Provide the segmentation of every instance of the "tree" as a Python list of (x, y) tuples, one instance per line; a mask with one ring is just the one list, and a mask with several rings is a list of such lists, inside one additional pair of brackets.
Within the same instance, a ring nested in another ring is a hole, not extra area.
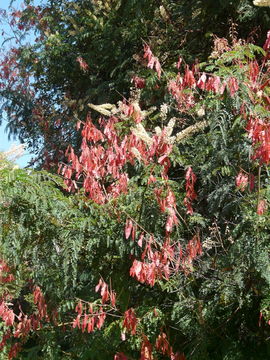
[[(176, 358), (233, 359), (265, 359), (268, 355), (267, 345), (269, 313), (269, 233), (267, 215), (269, 192), (267, 177), (269, 159), (268, 136), (268, 59), (269, 37), (263, 49), (243, 42), (223, 43), (222, 49), (216, 44), (219, 57), (191, 69), (180, 61), (173, 75), (161, 69), (159, 60), (147, 45), (143, 48), (147, 65), (169, 84), (162, 108), (142, 111), (134, 98), (118, 104), (107, 118), (101, 117), (98, 126), (89, 116), (85, 122), (79, 121), (78, 125), (83, 141), (79, 154), (70, 146), (66, 152), (67, 162), (60, 170), (66, 184), (66, 191), (80, 189), (77, 194), (63, 194), (61, 182), (57, 176), (20, 170), (1, 170), (1, 222), (2, 291), (1, 316), (4, 324), (3, 345), (11, 358), (17, 355), (26, 358), (28, 353), (37, 358), (122, 359)], [(107, 106), (93, 106), (100, 112), (109, 111)], [(143, 98), (144, 87), (136, 91)], [(142, 83), (136, 79), (135, 86)]]
[[(130, 95), (118, 102), (101, 104), (92, 100), (80, 113), (76, 104), (77, 117), (72, 125), (71, 136), (64, 132), (70, 143), (61, 159), (59, 173), (63, 179), (49, 173), (6, 168), (1, 170), (1, 305), (3, 356), (27, 358), (66, 359), (203, 359), (264, 359), (268, 357), (269, 319), (269, 234), (268, 211), (269, 195), (268, 170), (270, 157), (269, 146), (269, 34), (263, 49), (233, 36), (231, 41), (216, 37), (210, 58), (206, 62), (190, 64), (176, 54), (163, 58), (149, 42), (144, 44), (140, 58), (142, 70), (135, 72)], [(88, 72), (86, 59), (79, 52), (78, 70)], [(75, 3), (51, 2), (63, 6)], [(59, 26), (59, 32), (66, 30), (65, 26)], [(58, 86), (64, 87), (63, 77)], [(55, 82), (51, 89), (58, 89)], [(54, 52), (59, 50), (54, 43)]]
[[(28, 144), (43, 165), (56, 163), (63, 159), (63, 153), (69, 144), (79, 148), (81, 140), (73, 128), (78, 119), (85, 118), (88, 111), (87, 104), (115, 103), (130, 95), (130, 82), (135, 74), (148, 78), (147, 85), (149, 98), (144, 106), (156, 106), (158, 101), (163, 98), (162, 91), (152, 96), (152, 88), (155, 80), (145, 68), (141, 66), (143, 41), (149, 44), (159, 58), (164, 69), (171, 72), (180, 54), (190, 65), (196, 58), (203, 62), (210, 54), (214, 37), (235, 37), (238, 30), (240, 38), (259, 38), (258, 43), (262, 46), (269, 21), (269, 8), (254, 7), (251, 1), (181, 1), (113, 1), (62, 1), (51, 1), (42, 6), (35, 7), (27, 0), (24, 11), (14, 11), (10, 20), (18, 44), (2, 62), (2, 77), (1, 94), (9, 119), (10, 133), (19, 135), (20, 139)], [(37, 40), (32, 44), (24, 43), (22, 39), (28, 31), (34, 32)]]

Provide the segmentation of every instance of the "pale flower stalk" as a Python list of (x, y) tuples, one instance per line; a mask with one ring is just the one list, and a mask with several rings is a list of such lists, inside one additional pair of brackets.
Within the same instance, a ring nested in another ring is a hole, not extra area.
[(171, 144), (173, 144), (175, 139), (175, 137), (170, 135), (172, 134), (176, 121), (176, 118), (171, 118), (169, 122), (167, 126), (166, 126), (164, 130), (165, 134), (165, 139), (164, 139), (166, 143)]
[(147, 145), (151, 146), (153, 142), (152, 138), (150, 137), (141, 123), (138, 123), (136, 127), (132, 129), (133, 134), (140, 139), (144, 141)]
[(254, 0), (253, 3), (255, 6), (259, 6), (261, 7), (266, 6), (264, 7), (270, 6), (270, 0)]
[(168, 112), (168, 105), (164, 103), (164, 104), (161, 105), (160, 110), (160, 114), (162, 119), (166, 119)]
[(14, 161), (21, 157), (24, 153), (25, 148), (24, 144), (19, 144), (21, 145), (12, 145), (10, 149), (4, 152), (3, 154), (6, 159), (10, 161)]
[(22, 144), (18, 145), (12, 145), (10, 149), (4, 152), (0, 153), (0, 170), (7, 168), (11, 168), (15, 169), (18, 168), (18, 165), (14, 165), (13, 162), (15, 161), (23, 155), (24, 151), (24, 145)]
[(133, 148), (132, 146), (131, 151), (136, 158), (140, 161), (142, 160), (141, 154), (140, 153), (138, 149), (134, 147)]

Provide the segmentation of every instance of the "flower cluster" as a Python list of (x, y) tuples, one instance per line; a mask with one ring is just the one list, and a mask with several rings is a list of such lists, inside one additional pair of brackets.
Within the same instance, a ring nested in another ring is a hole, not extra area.
[(270, 0), (254, 0), (253, 3), (255, 6), (259, 6), (263, 7), (264, 6), (270, 6)]

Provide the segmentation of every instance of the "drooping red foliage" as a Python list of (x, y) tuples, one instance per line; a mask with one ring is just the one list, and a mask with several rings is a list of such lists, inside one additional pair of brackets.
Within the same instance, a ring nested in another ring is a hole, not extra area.
[(247, 127), (247, 129), (249, 136), (252, 140), (254, 151), (253, 158), (259, 160), (263, 164), (269, 164), (270, 160), (270, 123), (263, 119), (256, 117), (250, 116)]
[(237, 176), (236, 179), (236, 185), (239, 189), (239, 190), (243, 192), (246, 188), (248, 185), (249, 180), (249, 176), (245, 173), (244, 173), (241, 171), (240, 171)]
[(145, 88), (146, 82), (145, 83), (145, 79), (142, 78), (137, 76), (134, 76), (132, 79), (132, 81), (137, 89), (141, 89)]
[(267, 206), (267, 201), (264, 199), (260, 199), (262, 200), (259, 200), (257, 208), (257, 213), (258, 215), (262, 215), (266, 212), (268, 205)]
[(186, 172), (186, 177), (185, 175), (186, 183), (186, 196), (184, 200), (184, 203), (187, 208), (187, 214), (193, 215), (192, 201), (196, 199), (197, 197), (197, 195), (194, 188), (197, 178), (193, 171), (191, 167), (189, 167)]
[[(8, 329), (5, 331), (0, 344), (0, 350), (4, 348), (10, 338), (20, 339), (21, 342), (15, 342), (11, 347), (8, 355), (9, 359), (15, 358), (21, 349), (23, 341), (24, 342), (31, 331), (34, 331), (41, 327), (43, 321), (48, 322), (50, 321), (47, 311), (47, 305), (45, 301), (45, 298), (39, 286), (33, 286), (33, 301), (37, 309), (37, 310), (29, 315), (25, 314), (22, 309), (19, 303), (20, 314), (15, 314), (13, 307), (13, 299), (10, 293), (8, 292), (3, 295), (0, 300), (0, 317)], [(10, 268), (4, 260), (0, 260), (0, 281), (3, 283), (10, 283), (15, 281), (15, 279)]]
[(147, 337), (144, 334), (141, 348), (141, 355), (140, 360), (153, 360), (152, 347), (152, 346)]
[(159, 334), (158, 338), (157, 338), (155, 346), (157, 350), (159, 350), (164, 356), (165, 354), (169, 356), (172, 354), (172, 350), (168, 340), (167, 335), (163, 332), (160, 334)]
[(123, 327), (129, 331), (130, 331), (132, 335), (134, 335), (136, 334), (136, 330), (138, 321), (137, 317), (135, 316), (135, 312), (133, 308), (131, 308), (126, 311), (125, 310), (124, 316)]
[(143, 57), (147, 60), (147, 67), (151, 69), (155, 69), (158, 75), (158, 78), (162, 77), (161, 76), (161, 66), (158, 58), (154, 56), (149, 46), (148, 45), (144, 45), (144, 53)]

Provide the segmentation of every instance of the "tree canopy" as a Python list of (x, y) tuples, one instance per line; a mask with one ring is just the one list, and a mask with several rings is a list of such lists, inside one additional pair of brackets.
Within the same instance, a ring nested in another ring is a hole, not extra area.
[[(269, 9), (254, 7), (251, 1), (123, 1), (51, 1), (35, 8), (28, 0), (23, 11), (14, 11), (11, 25), (20, 40), (3, 61), (1, 91), (10, 120), (10, 130), (17, 134), (37, 152), (39, 170), (15, 169), (0, 157), (0, 199), (1, 225), (0, 276), (1, 358), (151, 360), (156, 359), (187, 360), (220, 360), (265, 359), (269, 357), (270, 307), (269, 219), (270, 105), (269, 67), (270, 35), (266, 33)], [(38, 36), (35, 44), (24, 44), (19, 35), (31, 30)]]
[[(148, 79), (149, 98), (145, 106), (157, 105), (159, 94), (153, 96), (151, 91), (156, 82), (151, 73), (145, 69), (142, 54), (143, 42), (147, 43), (159, 58), (162, 66), (168, 72), (172, 71), (180, 55), (188, 64), (204, 61), (210, 55), (215, 37), (232, 39), (238, 36), (263, 46), (269, 22), (269, 9), (265, 7), (254, 7), (251, 0), (223, 1), (177, 1), (173, 0), (159, 1), (110, 0), (106, 1), (76, 1), (59, 0), (45, 2), (44, 5), (34, 6), (31, 1), (26, 1), (24, 10), (13, 11), (12, 16), (8, 19), (18, 43), (2, 61), (2, 72), (1, 95), (3, 102), (3, 107), (9, 115), (9, 129), (11, 134), (17, 134), (36, 154), (42, 164), (47, 155), (48, 161), (58, 163), (69, 143), (78, 147), (81, 140), (73, 130), (78, 118), (85, 118), (88, 110), (87, 104), (114, 103), (130, 95), (130, 82), (133, 76), (138, 75)], [(36, 40), (29, 43), (23, 40), (28, 32), (35, 35)]]

